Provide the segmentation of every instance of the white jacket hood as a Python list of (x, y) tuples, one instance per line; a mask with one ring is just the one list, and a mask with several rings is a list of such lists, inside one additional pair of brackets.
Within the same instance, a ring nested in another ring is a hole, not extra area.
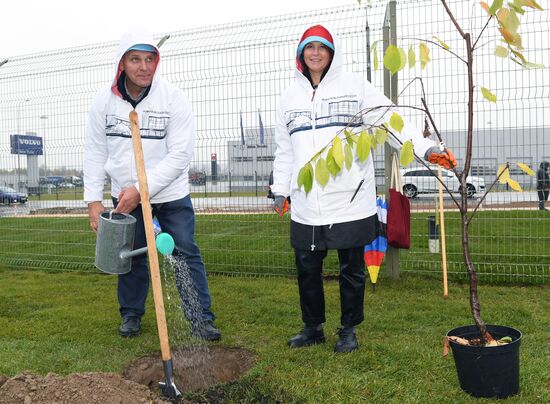
[[(328, 71), (324, 76), (323, 81), (326, 79), (329, 80), (343, 70), (343, 59), (340, 44), (338, 39), (329, 28), (320, 25), (316, 25), (306, 29), (300, 41), (297, 46), (295, 76), (297, 80), (305, 80), (308, 85), (309, 81), (303, 73), (304, 67), (300, 60), (300, 51), (300, 47), (304, 41), (308, 41), (305, 37), (309, 38), (310, 42), (314, 40), (320, 41), (328, 45), (327, 42), (332, 43), (334, 53), (333, 58)], [(328, 38), (324, 37), (323, 31), (326, 31), (329, 36)], [(309, 32), (312, 35), (308, 35)]]
[(151, 87), (153, 87), (159, 76), (160, 52), (154, 41), (152, 36), (144, 30), (140, 28), (135, 28), (125, 33), (121, 38), (116, 55), (115, 64), (115, 76), (111, 88), (114, 93), (118, 96), (122, 96), (118, 90), (117, 83), (122, 71), (122, 59), (124, 55), (132, 46), (140, 44), (150, 45), (156, 49), (157, 57), (157, 63)]

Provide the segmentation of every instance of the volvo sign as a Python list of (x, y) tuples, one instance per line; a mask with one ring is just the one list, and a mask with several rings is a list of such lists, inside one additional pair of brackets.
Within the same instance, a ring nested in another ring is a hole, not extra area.
[(35, 136), (29, 135), (22, 135), (14, 134), (10, 136), (11, 154), (38, 155), (43, 155), (43, 141), (42, 137)]

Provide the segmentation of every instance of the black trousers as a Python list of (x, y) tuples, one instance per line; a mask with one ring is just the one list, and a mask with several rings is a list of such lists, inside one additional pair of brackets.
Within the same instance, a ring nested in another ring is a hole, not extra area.
[(544, 208), (545, 201), (548, 200), (549, 195), (550, 191), (548, 190), (538, 190), (539, 206), (540, 210)]
[[(363, 321), (364, 317), (365, 264), (363, 256), (364, 252), (364, 246), (345, 249), (337, 249), (338, 253), (340, 269), (339, 278), (341, 313), (341, 325), (347, 327), (358, 325)], [(325, 322), (325, 304), (322, 273), (323, 260), (327, 254), (327, 250), (312, 251), (295, 249), (295, 257), (297, 270), (302, 319), (305, 324), (320, 324)]]

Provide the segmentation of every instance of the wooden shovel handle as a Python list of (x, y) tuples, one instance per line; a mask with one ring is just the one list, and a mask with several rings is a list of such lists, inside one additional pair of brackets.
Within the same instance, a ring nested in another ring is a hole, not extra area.
[(138, 115), (134, 109), (129, 115), (130, 125), (137, 172), (145, 232), (148, 251), (149, 266), (151, 277), (158, 331), (161, 348), (161, 352), (163, 361), (171, 360), (171, 356), (169, 342), (163, 298), (162, 286), (159, 267), (158, 256), (155, 244), (155, 237), (152, 219), (152, 212), (149, 193), (140, 133)]

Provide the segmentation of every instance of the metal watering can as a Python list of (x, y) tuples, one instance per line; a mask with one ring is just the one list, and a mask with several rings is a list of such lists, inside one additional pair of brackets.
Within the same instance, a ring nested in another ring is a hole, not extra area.
[[(95, 254), (95, 266), (102, 271), (111, 274), (124, 274), (130, 272), (132, 257), (142, 254), (147, 253), (147, 246), (139, 249), (133, 250), (133, 245), (135, 232), (136, 220), (133, 216), (123, 213), (116, 213), (110, 211), (101, 213), (99, 218)], [(167, 233), (160, 232), (156, 237), (155, 241), (157, 249), (161, 254), (166, 255), (172, 254), (175, 246), (173, 238)]]

